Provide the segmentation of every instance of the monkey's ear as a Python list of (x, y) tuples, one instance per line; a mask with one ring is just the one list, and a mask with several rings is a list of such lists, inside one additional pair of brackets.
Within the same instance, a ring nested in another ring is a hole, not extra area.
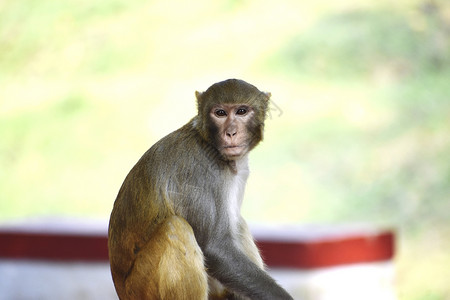
[(271, 97), (271, 93), (269, 92), (263, 92), (263, 93), (266, 97), (266, 102), (268, 103), (269, 102)]
[(199, 115), (201, 113), (202, 101), (202, 93), (197, 91), (196, 90), (195, 94), (197, 101), (197, 107)]

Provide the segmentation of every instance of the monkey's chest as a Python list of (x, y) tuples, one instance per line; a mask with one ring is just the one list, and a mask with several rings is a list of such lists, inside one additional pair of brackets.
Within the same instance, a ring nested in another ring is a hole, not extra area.
[(229, 223), (232, 228), (234, 232), (237, 232), (237, 224), (239, 223), (241, 207), (244, 193), (246, 181), (246, 177), (242, 179), (242, 176), (235, 176), (230, 182), (226, 202), (228, 218)]

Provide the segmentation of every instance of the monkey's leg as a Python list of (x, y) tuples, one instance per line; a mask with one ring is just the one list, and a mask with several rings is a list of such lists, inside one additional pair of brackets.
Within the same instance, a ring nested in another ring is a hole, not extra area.
[(171, 216), (162, 223), (145, 246), (138, 253), (132, 269), (126, 281), (126, 288), (128, 299), (184, 299), (188, 300), (195, 299), (207, 299), (208, 286), (207, 281), (207, 275), (205, 270), (203, 254), (195, 239), (192, 228), (183, 218), (175, 216)]
[(211, 277), (208, 278), (209, 288), (209, 293), (208, 300), (244, 300), (248, 299), (248, 298), (241, 296), (235, 294), (227, 290), (220, 282), (215, 279)]

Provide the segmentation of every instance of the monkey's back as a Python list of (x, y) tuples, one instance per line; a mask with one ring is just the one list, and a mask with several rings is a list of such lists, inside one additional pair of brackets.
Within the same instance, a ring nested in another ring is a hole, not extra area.
[[(153, 233), (163, 221), (172, 215), (180, 215), (188, 220), (194, 213), (202, 209), (195, 199), (196, 193), (200, 196), (205, 193), (215, 193), (208, 189), (215, 188), (203, 186), (205, 176), (212, 177), (224, 166), (217, 165), (217, 150), (205, 143), (194, 126), (193, 120), (186, 125), (164, 137), (152, 146), (140, 159), (130, 171), (124, 181), (116, 198), (110, 220), (108, 246), (112, 273), (115, 282), (124, 280), (132, 267), (138, 253), (151, 237)], [(205, 214), (207, 218), (212, 212)]]

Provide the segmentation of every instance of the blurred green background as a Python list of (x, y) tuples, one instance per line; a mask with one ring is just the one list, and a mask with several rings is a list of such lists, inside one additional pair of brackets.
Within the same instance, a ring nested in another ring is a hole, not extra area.
[(322, 1), (235, 1), (55, 0), (9, 0), (0, 2), (0, 220), (33, 216), (62, 215), (108, 218), (117, 192), (127, 172), (149, 146), (188, 121), (196, 112), (194, 90), (204, 90), (212, 83), (233, 77), (243, 79), (273, 94), (264, 142), (251, 155), (252, 170), (243, 207), (244, 217), (253, 222), (369, 222), (397, 230), (399, 246), (396, 258), (398, 299), (450, 299), (450, 2), (443, 0), (358, 1), (354, 0)]

